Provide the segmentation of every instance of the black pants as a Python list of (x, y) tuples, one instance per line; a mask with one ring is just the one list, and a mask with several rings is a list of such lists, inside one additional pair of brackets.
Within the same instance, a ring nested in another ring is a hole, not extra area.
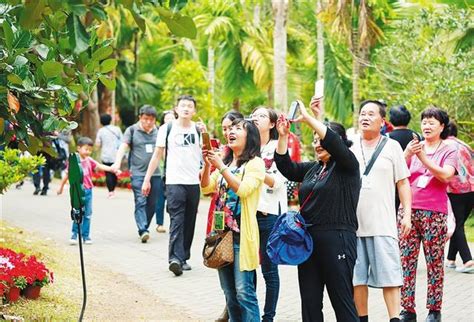
[[(117, 177), (114, 173), (106, 171), (105, 173), (106, 181), (106, 185), (108, 189), (109, 193), (110, 192), (114, 191), (118, 181)], [(114, 163), (110, 163), (102, 162), (105, 165), (110, 166)]]
[(190, 249), (193, 241), (196, 219), (200, 196), (200, 189), (199, 185), (168, 185), (167, 183), (166, 187), (167, 211), (170, 216), (169, 258), (169, 262), (174, 261), (183, 263), (190, 258)]
[(472, 258), (465, 234), (464, 225), (470, 214), (473, 208), (474, 202), (474, 192), (462, 194), (448, 194), (451, 204), (456, 221), (456, 227), (454, 232), (451, 238), (447, 258), (449, 260), (455, 260), (458, 251), (464, 263), (465, 263), (473, 259)]
[(336, 315), (337, 321), (349, 322), (352, 321), (359, 321), (353, 297), (353, 271), (357, 255), (357, 244), (356, 233), (342, 230), (336, 230), (320, 231), (310, 228), (309, 230), (313, 239), (314, 248), (312, 254), (308, 260), (298, 266), (298, 273), (300, 293), (302, 304), (302, 317), (303, 321), (313, 322), (324, 321), (322, 309), (323, 307), (323, 295), (324, 289), (326, 286), (330, 299), (331, 303)]

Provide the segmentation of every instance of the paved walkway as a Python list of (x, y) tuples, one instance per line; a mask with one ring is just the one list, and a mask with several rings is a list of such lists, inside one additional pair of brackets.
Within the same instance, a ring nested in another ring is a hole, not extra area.
[[(92, 231), (93, 245), (85, 245), (85, 260), (94, 262), (116, 272), (124, 274), (133, 282), (153, 292), (160, 300), (200, 321), (211, 321), (220, 314), (224, 305), (224, 297), (220, 288), (216, 272), (203, 266), (201, 260), (201, 253), (204, 236), (207, 211), (209, 203), (207, 199), (203, 199), (200, 204), (195, 236), (190, 263), (194, 269), (176, 278), (168, 269), (167, 258), (168, 234), (159, 234), (153, 231), (147, 245), (139, 242), (133, 215), (133, 197), (131, 192), (126, 190), (118, 190), (116, 198), (107, 200), (107, 191), (102, 188), (94, 188)], [(67, 246), (70, 235), (69, 200), (67, 189), (63, 196), (55, 196), (57, 185), (53, 184), (48, 196), (32, 196), (33, 186), (28, 181), (21, 190), (11, 189), (0, 202), (2, 219), (21, 227), (39, 232)], [(443, 316), (443, 321), (474, 321), (474, 275), (463, 274), (447, 271), (445, 281)], [(300, 321), (300, 301), (295, 267), (281, 266), (280, 270), (281, 282), (281, 292), (277, 310), (276, 321)], [(369, 303), (371, 321), (388, 321), (381, 291), (371, 289)], [(426, 269), (421, 255), (417, 285), (417, 304), (419, 317), (424, 319), (427, 313), (425, 308), (426, 288)], [(258, 296), (261, 309), (263, 308), (264, 286), (262, 275), (258, 273)], [(336, 321), (327, 295), (324, 309), (326, 321)], [(76, 247), (69, 246), (71, 256), (78, 256)], [(156, 311), (156, 316), (151, 316), (149, 320), (160, 320), (160, 312)], [(165, 224), (169, 224), (168, 217)]]

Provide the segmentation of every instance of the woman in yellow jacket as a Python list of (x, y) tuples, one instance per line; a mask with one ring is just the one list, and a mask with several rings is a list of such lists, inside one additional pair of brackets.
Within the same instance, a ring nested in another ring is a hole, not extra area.
[[(238, 119), (233, 122), (228, 138), (228, 145), (230, 150), (223, 160), (214, 151), (202, 150), (205, 163), (201, 181), (202, 192), (206, 194), (218, 191), (219, 196), (216, 201), (216, 211), (222, 211), (224, 215), (225, 229), (232, 230), (234, 242), (234, 263), (218, 270), (220, 283), (225, 295), (230, 319), (232, 321), (260, 321), (260, 316), (255, 287), (255, 271), (259, 264), (259, 233), (256, 215), (261, 189), (265, 176), (265, 166), (263, 161), (260, 157), (260, 136), (257, 127), (250, 121)], [(210, 175), (211, 164), (217, 169)]]

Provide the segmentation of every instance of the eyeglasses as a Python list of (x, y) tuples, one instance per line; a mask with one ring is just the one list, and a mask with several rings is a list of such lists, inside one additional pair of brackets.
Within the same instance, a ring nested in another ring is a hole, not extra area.
[(252, 119), (262, 119), (269, 118), (269, 116), (265, 114), (251, 114), (250, 117)]

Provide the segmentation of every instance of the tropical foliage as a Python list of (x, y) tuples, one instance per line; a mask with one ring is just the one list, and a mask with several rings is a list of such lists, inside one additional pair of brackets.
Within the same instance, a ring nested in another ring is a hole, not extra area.
[[(47, 149), (38, 134), (52, 129), (75, 128), (74, 119), (83, 127), (75, 130), (92, 135), (97, 130), (99, 113), (119, 111), (124, 127), (135, 121), (137, 108), (144, 104), (155, 105), (159, 111), (170, 110), (179, 94), (194, 94), (198, 100), (198, 115), (218, 134), (220, 116), (230, 109), (237, 109), (248, 115), (256, 105), (275, 105), (274, 51), (275, 15), (273, 4), (282, 1), (192, 0), (124, 0), (106, 1), (80, 0), (62, 1), (50, 0), (28, 1), (11, 0), (0, 8), (2, 23), (0, 67), (4, 72), (0, 78), (0, 95), (11, 98), (0, 100), (0, 117), (14, 124), (16, 135), (23, 144), (19, 148), (32, 150)], [(422, 109), (431, 103), (446, 108), (460, 124), (462, 137), (472, 143), (472, 101), (473, 12), (467, 1), (429, 0), (396, 1), (390, 0), (315, 0), (311, 1), (289, 1), (285, 23), (287, 36), (286, 77), (289, 101), (299, 98), (307, 103), (314, 92), (314, 82), (318, 73), (325, 77), (325, 117), (351, 126), (357, 114), (358, 101), (369, 98), (382, 98), (390, 104), (405, 104), (411, 109), (415, 120)], [(323, 28), (323, 42), (317, 42), (316, 27), (318, 21)], [(322, 48), (324, 55), (324, 68), (318, 72), (317, 62)], [(44, 19), (25, 19), (33, 12)], [(12, 133), (5, 133), (1, 140), (9, 140)]]

